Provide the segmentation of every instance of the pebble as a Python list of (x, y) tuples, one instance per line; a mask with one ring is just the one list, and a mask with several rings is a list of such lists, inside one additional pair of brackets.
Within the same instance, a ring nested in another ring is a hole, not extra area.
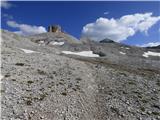
[(128, 104), (130, 104), (128, 100), (127, 99), (126, 104), (130, 105)]
[(147, 111), (148, 114), (151, 114), (153, 112), (151, 111)]

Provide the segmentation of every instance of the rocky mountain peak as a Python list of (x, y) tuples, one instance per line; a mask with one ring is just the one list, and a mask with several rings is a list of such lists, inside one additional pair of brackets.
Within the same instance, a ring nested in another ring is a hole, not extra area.
[(61, 32), (61, 26), (59, 25), (50, 25), (48, 28), (48, 32), (55, 32), (53, 33), (57, 32)]

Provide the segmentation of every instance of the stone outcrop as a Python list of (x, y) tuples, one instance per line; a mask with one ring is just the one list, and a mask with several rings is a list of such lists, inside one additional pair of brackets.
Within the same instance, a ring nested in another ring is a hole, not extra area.
[(61, 32), (61, 26), (57, 25), (52, 25), (48, 27), (48, 32)]

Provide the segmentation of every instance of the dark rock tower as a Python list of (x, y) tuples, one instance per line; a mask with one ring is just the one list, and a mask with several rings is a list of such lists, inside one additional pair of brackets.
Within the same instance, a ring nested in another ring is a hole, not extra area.
[(57, 25), (52, 25), (48, 27), (48, 32), (61, 32), (61, 26)]

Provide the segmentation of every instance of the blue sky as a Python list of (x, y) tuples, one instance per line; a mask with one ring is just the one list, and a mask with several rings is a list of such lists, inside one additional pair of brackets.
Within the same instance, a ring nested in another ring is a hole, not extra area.
[[(2, 7), (2, 25), (1, 27), (10, 31), (19, 31), (19, 27), (16, 27), (12, 25), (8, 25), (6, 21), (13, 21), (19, 25), (24, 24), (32, 26), (42, 26), (46, 28), (47, 30), (47, 26), (53, 24), (58, 24), (62, 26), (63, 30), (72, 35), (78, 38), (80, 38), (84, 26), (88, 28), (87, 24), (91, 23), (95, 26), (89, 29), (95, 30), (93, 31), (95, 32), (91, 33), (86, 32), (85, 34), (89, 34), (91, 35), (95, 33), (101, 29), (96, 30), (97, 26), (96, 20), (100, 18), (103, 18), (109, 20), (112, 18), (117, 21), (122, 17), (126, 15), (134, 15), (138, 13), (139, 14), (152, 13), (152, 15), (150, 16), (156, 17), (160, 16), (160, 2), (124, 2), (116, 2), (112, 1), (112, 2), (107, 1), (99, 2), (85, 2), (87, 1), (79, 2), (67, 2), (61, 2), (47, 1), (49, 2), (39, 1), (35, 2), (31, 1), (13, 1), (8, 3), (12, 6), (8, 7)], [(143, 30), (143, 32), (133, 29), (137, 32), (133, 34), (135, 35), (128, 35), (124, 41), (123, 38), (117, 38), (113, 36), (114, 34), (111, 35), (105, 34), (107, 39), (108, 35), (109, 37), (117, 39), (117, 41), (128, 44), (133, 45), (141, 45), (154, 42), (160, 42), (160, 21), (158, 20), (153, 24), (155, 25), (150, 26), (148, 30), (147, 31), (147, 35)], [(107, 28), (103, 28), (103, 30), (108, 30), (108, 25), (107, 24)], [(120, 30), (122, 26), (120, 26)], [(116, 32), (115, 35), (117, 35)]]

